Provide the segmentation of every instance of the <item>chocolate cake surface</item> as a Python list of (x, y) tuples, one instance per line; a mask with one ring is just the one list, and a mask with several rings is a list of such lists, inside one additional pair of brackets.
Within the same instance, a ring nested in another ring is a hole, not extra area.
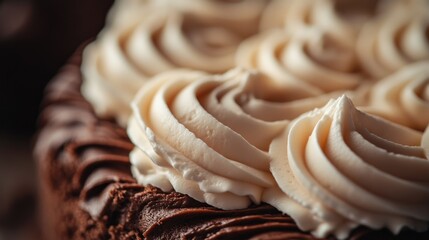
[[(310, 233), (302, 232), (291, 218), (267, 204), (253, 205), (248, 208), (239, 210), (221, 210), (195, 200), (186, 195), (175, 192), (164, 192), (154, 187), (144, 187), (136, 183), (130, 172), (129, 153), (134, 147), (128, 138), (125, 130), (113, 121), (98, 118), (89, 103), (81, 96), (80, 89), (82, 80), (80, 69), (82, 49), (80, 49), (61, 70), (46, 90), (42, 113), (40, 119), (40, 130), (35, 149), (35, 156), (38, 166), (40, 193), (40, 216), (43, 227), (43, 234), (46, 239), (315, 239)], [(429, 232), (420, 233), (404, 230), (398, 235), (393, 235), (387, 230), (372, 230), (360, 227), (352, 232), (349, 239), (429, 239)]]

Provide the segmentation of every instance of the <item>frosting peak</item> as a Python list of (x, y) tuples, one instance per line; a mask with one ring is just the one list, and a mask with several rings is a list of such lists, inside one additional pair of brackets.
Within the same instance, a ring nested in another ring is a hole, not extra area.
[(362, 225), (377, 229), (385, 227), (397, 234), (404, 226), (417, 230), (427, 229), (429, 217), (429, 174), (429, 161), (422, 146), (422, 133), (369, 115), (357, 110), (345, 95), (329, 103), (324, 107), (302, 115), (291, 123), (288, 131), (274, 140), (270, 148), (272, 159), (271, 170), (280, 188), (284, 198), (289, 198), (307, 210), (294, 215), (289, 202), (280, 203), (274, 198), (264, 198), (268, 203), (272, 202), (277, 208), (292, 215), (299, 225), (305, 225), (308, 218), (321, 222), (308, 228), (320, 236), (332, 233), (343, 239), (347, 236), (351, 228)]
[(336, 91), (354, 89), (365, 81), (363, 76), (359, 71), (359, 69), (353, 48), (349, 48), (347, 44), (334, 37), (328, 33), (316, 28), (307, 28), (297, 32), (281, 30), (273, 30), (246, 40), (240, 47), (237, 53), (236, 60), (237, 64), (243, 66), (260, 70), (274, 79), (280, 82), (284, 82), (291, 85), (300, 86), (319, 94)]
[(284, 101), (284, 93), (279, 91), (274, 82), (258, 74), (240, 69), (235, 69), (223, 75), (212, 76), (190, 71), (174, 71), (158, 75), (138, 93), (133, 103), (133, 115), (128, 128), (129, 135), (136, 147), (131, 156), (134, 176), (142, 184), (149, 184), (159, 187), (165, 191), (175, 190), (222, 209), (246, 208), (251, 202), (260, 203), (263, 190), (273, 185), (274, 181), (269, 171), (269, 161), (268, 148), (272, 139), (284, 129), (288, 122), (287, 117), (282, 111), (268, 111), (272, 109), (281, 107), (279, 102)]

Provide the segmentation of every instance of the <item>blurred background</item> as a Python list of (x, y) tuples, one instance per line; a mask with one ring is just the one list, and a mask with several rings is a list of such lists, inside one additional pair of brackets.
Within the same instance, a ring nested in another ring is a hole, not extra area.
[(105, 16), (112, 3), (112, 0), (16, 0), (0, 0), (0, 168), (0, 240), (7, 239), (39, 239), (37, 227), (36, 208), (37, 202), (35, 165), (31, 155), (33, 141), (37, 130), (37, 120), (44, 87), (73, 52), (81, 43), (95, 37), (104, 24)]

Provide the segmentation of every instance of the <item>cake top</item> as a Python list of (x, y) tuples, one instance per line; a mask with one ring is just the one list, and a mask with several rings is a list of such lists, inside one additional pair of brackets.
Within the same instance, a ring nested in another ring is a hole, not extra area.
[(101, 118), (113, 118), (125, 128), (135, 147), (131, 154), (132, 172), (139, 184), (157, 186), (164, 191), (177, 191), (221, 209), (238, 209), (266, 202), (292, 217), (302, 229), (320, 237), (334, 235), (339, 238), (346, 238), (350, 231), (361, 224), (375, 229), (386, 228), (397, 234), (404, 227), (419, 231), (428, 229), (429, 210), (424, 203), (429, 201), (429, 187), (426, 173), (429, 169), (427, 137), (425, 130), (429, 122), (429, 38), (427, 33), (429, 24), (429, 3), (425, 0), (389, 1), (280, 0), (224, 1), (219, 0), (141, 1), (117, 1), (110, 14), (105, 28), (94, 43), (86, 48), (82, 68), (84, 79), (82, 91)]

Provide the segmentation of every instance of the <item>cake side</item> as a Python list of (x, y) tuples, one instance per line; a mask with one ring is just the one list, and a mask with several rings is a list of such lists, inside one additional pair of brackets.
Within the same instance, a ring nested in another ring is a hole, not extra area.
[[(91, 114), (91, 106), (83, 100), (78, 91), (80, 84), (79, 80), (80, 50), (72, 57), (67, 65), (63, 67), (57, 76), (46, 89), (44, 104), (44, 110), (40, 117), (40, 123), (43, 128), (40, 132), (35, 147), (35, 157), (37, 161), (39, 178), (40, 214), (44, 235), (49, 239), (79, 239), (90, 238), (94, 239), (107, 237), (107, 229), (103, 229), (104, 225), (90, 220), (87, 213), (81, 210), (79, 200), (80, 192), (79, 187), (73, 182), (81, 162), (80, 153), (90, 152), (82, 149), (91, 146), (92, 152), (100, 151), (101, 147), (97, 144), (100, 139), (105, 139), (109, 142), (108, 138), (127, 139), (125, 135), (117, 128), (107, 127), (107, 123), (96, 124), (98, 120)], [(116, 150), (109, 151), (105, 148), (105, 154), (98, 154), (102, 159), (108, 157), (108, 153)], [(126, 157), (126, 151), (121, 154)], [(99, 180), (107, 183), (108, 180)], [(121, 155), (117, 151), (115, 155)], [(91, 152), (93, 156), (97, 154)], [(90, 154), (85, 154), (90, 158)]]

